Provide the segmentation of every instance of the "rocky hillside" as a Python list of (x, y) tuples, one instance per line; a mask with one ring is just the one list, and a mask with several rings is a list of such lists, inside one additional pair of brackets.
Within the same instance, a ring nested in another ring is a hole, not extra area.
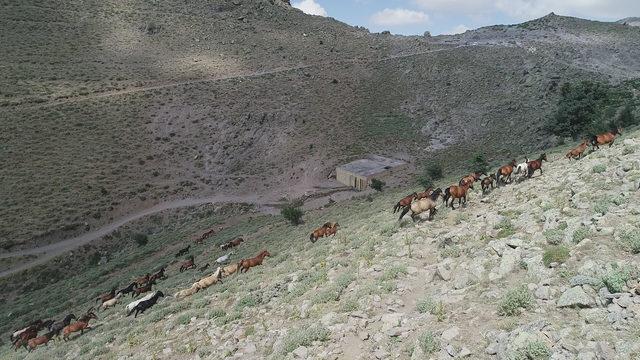
[(338, 164), (372, 152), (413, 160), (441, 161), (450, 172), (466, 164), (470, 153), (481, 151), (490, 160), (555, 143), (543, 129), (557, 102), (559, 84), (585, 78), (616, 82), (638, 76), (640, 40), (639, 28), (615, 23), (602, 23), (552, 15), (520, 25), (490, 27), (455, 36), (407, 37), (376, 34), (326, 18), (308, 16), (281, 1), (259, 0), (163, 1), (32, 1), (4, 2), (0, 25), (3, 51), (0, 55), (0, 117), (9, 121), (0, 121), (0, 244), (5, 251), (42, 245), (75, 235), (110, 222), (123, 215), (164, 201), (215, 195), (260, 194), (269, 202), (337, 185), (325, 182), (328, 174)]
[[(222, 254), (217, 245), (225, 238), (244, 234), (249, 240), (237, 248), (233, 258), (248, 257), (267, 248), (273, 255), (247, 273), (228, 277), (224, 281), (183, 300), (168, 297), (137, 319), (124, 317), (122, 305), (102, 313), (92, 329), (73, 341), (38, 348), (26, 359), (49, 358), (191, 358), (410, 359), (636, 359), (640, 357), (640, 270), (637, 265), (640, 258), (640, 131), (626, 132), (612, 148), (604, 147), (575, 162), (564, 158), (566, 147), (549, 152), (543, 174), (498, 188), (483, 196), (477, 188), (470, 193), (468, 206), (451, 210), (441, 206), (434, 220), (414, 223), (407, 219), (399, 223), (390, 206), (409, 188), (354, 201), (305, 214), (306, 225), (294, 227), (276, 218), (259, 216), (196, 248), (197, 263), (210, 262)], [(106, 289), (170, 260), (181, 244), (166, 245), (174, 238), (209, 224), (207, 217), (181, 216), (166, 224), (158, 224), (162, 230), (150, 237), (145, 256), (133, 249), (112, 252), (110, 262), (27, 294), (3, 306), (2, 313), (15, 318), (53, 307), (58, 317), (70, 311), (82, 312), (93, 300), (95, 292), (86, 290), (90, 284)], [(169, 277), (157, 286), (168, 295), (188, 286), (203, 274), (194, 270), (179, 274), (176, 263), (168, 268)], [(336, 236), (312, 243), (307, 240), (310, 229), (327, 221), (339, 221), (341, 228)], [(26, 358), (3, 347), (2, 358)]]

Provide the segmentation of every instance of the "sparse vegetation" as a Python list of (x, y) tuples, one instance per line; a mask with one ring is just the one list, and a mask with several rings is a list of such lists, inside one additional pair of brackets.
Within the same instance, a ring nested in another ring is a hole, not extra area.
[(577, 244), (589, 236), (590, 232), (588, 227), (584, 226), (579, 226), (574, 232), (572, 238), (573, 243)]
[(593, 165), (592, 172), (595, 173), (601, 173), (605, 172), (607, 168), (606, 165), (602, 164), (598, 164), (594, 166)]
[(148, 242), (148, 238), (146, 234), (139, 233), (135, 233), (133, 236), (134, 241), (135, 241), (138, 246), (143, 246), (147, 244)]
[(602, 281), (607, 288), (611, 293), (619, 293), (623, 291), (627, 281), (631, 278), (631, 270), (627, 268), (616, 267), (602, 277)]
[(538, 341), (534, 341), (528, 343), (523, 347), (517, 350), (510, 359), (515, 360), (546, 360), (550, 358), (551, 353), (547, 345), (542, 342)]
[(312, 325), (307, 327), (303, 327), (298, 329), (291, 329), (284, 340), (283, 347), (283, 353), (286, 354), (291, 352), (300, 346), (309, 346), (315, 341), (329, 341), (330, 331), (319, 325)]
[(629, 251), (634, 254), (640, 253), (640, 229), (636, 228), (624, 231), (621, 235), (620, 238), (624, 247)]
[(543, 254), (543, 259), (542, 257), (543, 264), (548, 268), (552, 263), (556, 263), (560, 264), (565, 262), (569, 257), (569, 249), (561, 244), (557, 246), (551, 246), (546, 248)]
[(503, 238), (508, 237), (514, 234), (515, 234), (515, 230), (509, 218), (505, 218), (493, 228), (499, 230), (497, 236), (499, 238)]
[(302, 221), (303, 211), (299, 208), (292, 205), (287, 206), (281, 210), (281, 215), (292, 224), (294, 225), (298, 225), (302, 223)]
[(523, 309), (529, 309), (533, 303), (533, 299), (530, 293), (526, 286), (522, 286), (509, 290), (501, 301), (498, 307), (498, 314), (502, 316), (512, 316), (521, 314)]
[(418, 343), (424, 355), (428, 355), (433, 353), (439, 349), (439, 346), (437, 342), (432, 333), (427, 331), (421, 334), (418, 339)]
[(371, 180), (370, 187), (375, 190), (378, 191), (382, 191), (383, 187), (387, 184), (385, 182), (374, 178), (374, 179)]

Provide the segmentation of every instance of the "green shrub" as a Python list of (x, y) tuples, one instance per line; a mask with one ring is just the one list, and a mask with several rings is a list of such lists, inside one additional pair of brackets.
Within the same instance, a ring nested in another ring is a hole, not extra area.
[(620, 238), (626, 250), (636, 254), (640, 253), (640, 229), (635, 229), (626, 231), (622, 233)]
[(520, 286), (520, 287), (509, 290), (498, 306), (498, 314), (502, 316), (512, 316), (521, 314), (522, 309), (526, 309), (530, 308), (533, 302), (533, 299), (529, 291), (526, 286)]
[(596, 213), (604, 215), (605, 214), (608, 212), (609, 205), (607, 202), (603, 201), (597, 201), (593, 209), (595, 213)]
[(498, 230), (497, 238), (504, 238), (512, 235), (515, 234), (515, 230), (509, 218), (504, 218), (501, 222), (494, 226), (494, 229), (498, 229), (499, 231)]
[(132, 237), (139, 247), (146, 245), (148, 242), (148, 238), (146, 234), (139, 233), (135, 233)]
[(438, 350), (439, 346), (437, 342), (432, 333), (427, 331), (422, 334), (418, 337), (418, 343), (423, 353), (427, 355), (431, 354)]
[(374, 178), (374, 179), (371, 180), (370, 187), (375, 190), (378, 191), (382, 191), (383, 187), (387, 184), (386, 183), (380, 180)]
[(323, 342), (329, 340), (330, 335), (330, 331), (319, 325), (312, 325), (307, 327), (303, 327), (298, 329), (292, 329), (287, 334), (283, 342), (283, 347), (282, 352), (285, 354), (289, 353), (301, 346), (310, 346), (315, 341), (321, 341)]
[(435, 307), (435, 302), (430, 298), (426, 298), (422, 300), (421, 300), (416, 303), (416, 307), (419, 313), (427, 313), (427, 312), (431, 313)]
[(297, 225), (298, 225), (302, 223), (302, 219), (303, 211), (299, 208), (292, 205), (287, 206), (281, 210), (281, 215), (286, 219), (292, 223), (290, 224)]
[(590, 232), (589, 233), (589, 228), (585, 226), (579, 226), (574, 232), (572, 237), (573, 243), (579, 243), (583, 240), (589, 236)]
[(595, 165), (592, 169), (592, 172), (595, 173), (601, 173), (605, 172), (607, 168), (606, 165), (602, 164), (597, 164), (599, 165)]
[(559, 245), (563, 241), (565, 233), (563, 229), (557, 228), (558, 229), (553, 229), (545, 230), (543, 233), (548, 243), (552, 245)]
[(516, 360), (548, 360), (551, 354), (549, 349), (545, 343), (538, 341), (534, 341), (528, 343), (525, 347), (518, 349), (509, 359)]
[(251, 294), (248, 294), (242, 298), (236, 303), (235, 307), (237, 311), (241, 311), (243, 308), (248, 307), (254, 307), (260, 303), (260, 299)]
[(602, 281), (607, 288), (611, 293), (619, 293), (623, 291), (626, 283), (631, 277), (631, 272), (629, 269), (621, 268), (615, 268), (604, 276), (602, 279)]
[(434, 186), (434, 182), (442, 178), (443, 176), (443, 171), (441, 165), (433, 163), (426, 165), (422, 173), (418, 178), (419, 184), (424, 187)]
[(385, 270), (385, 271), (382, 277), (382, 280), (387, 280), (396, 279), (401, 275), (406, 275), (407, 273), (407, 267), (404, 265), (395, 265)]
[(473, 169), (470, 171), (477, 172), (488, 173), (489, 169), (489, 165), (485, 158), (483, 154), (479, 153), (476, 153), (473, 158)]
[(544, 251), (542, 260), (545, 266), (549, 267), (551, 263), (564, 263), (568, 259), (569, 255), (569, 250), (564, 246), (561, 245), (557, 246), (550, 246)]

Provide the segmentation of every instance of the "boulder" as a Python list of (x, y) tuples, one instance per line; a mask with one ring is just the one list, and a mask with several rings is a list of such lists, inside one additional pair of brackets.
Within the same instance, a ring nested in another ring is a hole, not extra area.
[(572, 287), (564, 292), (560, 297), (557, 303), (557, 307), (592, 307), (596, 305), (595, 299), (590, 296), (580, 287)]

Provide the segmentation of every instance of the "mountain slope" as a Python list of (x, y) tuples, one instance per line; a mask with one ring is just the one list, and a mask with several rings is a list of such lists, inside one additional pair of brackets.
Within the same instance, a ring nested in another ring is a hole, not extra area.
[(618, 24), (600, 23), (551, 15), (519, 26), (497, 26), (448, 37), (405, 37), (374, 34), (325, 18), (308, 16), (279, 2), (261, 1), (154, 2), (80, 1), (57, 3), (30, 1), (4, 6), (1, 36), (7, 50), (0, 55), (1, 71), (0, 132), (3, 153), (0, 170), (0, 238), (6, 250), (37, 246), (64, 239), (112, 221), (122, 215), (167, 200), (217, 195), (259, 194), (269, 202), (314, 191), (319, 186), (336, 186), (325, 179), (336, 165), (372, 152), (405, 158), (420, 163), (426, 159), (441, 163), (450, 171), (466, 165), (472, 152), (483, 151), (489, 160), (554, 143), (547, 137), (543, 126), (554, 109), (559, 83), (585, 78), (617, 81), (638, 76), (638, 29)]

